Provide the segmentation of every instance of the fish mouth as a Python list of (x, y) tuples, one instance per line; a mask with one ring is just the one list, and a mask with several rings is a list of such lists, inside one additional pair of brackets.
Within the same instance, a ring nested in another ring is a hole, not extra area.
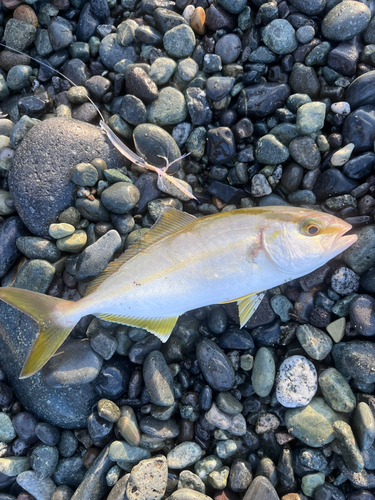
[(344, 251), (346, 249), (350, 246), (357, 241), (357, 235), (353, 234), (347, 235), (349, 234), (345, 234), (353, 228), (350, 224), (344, 223), (345, 225), (337, 234), (335, 237), (333, 244), (333, 248), (336, 250)]

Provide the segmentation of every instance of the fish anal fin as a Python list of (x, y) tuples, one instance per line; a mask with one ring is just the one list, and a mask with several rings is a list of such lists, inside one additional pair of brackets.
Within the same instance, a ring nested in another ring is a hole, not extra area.
[(159, 338), (162, 342), (166, 342), (170, 336), (175, 325), (178, 319), (178, 316), (174, 317), (158, 318), (137, 318), (126, 316), (115, 315), (109, 314), (96, 314), (100, 318), (109, 321), (126, 325), (145, 329)]
[(148, 248), (154, 243), (175, 232), (194, 221), (196, 219), (194, 216), (170, 207), (165, 212), (143, 237), (137, 240), (117, 259), (109, 264), (103, 273), (93, 280), (88, 287), (86, 292), (86, 296), (94, 292), (103, 281), (113, 274), (129, 260), (140, 252)]
[(240, 322), (240, 328), (242, 328), (247, 322), (255, 312), (263, 299), (266, 293), (262, 292), (260, 293), (253, 293), (243, 297), (237, 300)]

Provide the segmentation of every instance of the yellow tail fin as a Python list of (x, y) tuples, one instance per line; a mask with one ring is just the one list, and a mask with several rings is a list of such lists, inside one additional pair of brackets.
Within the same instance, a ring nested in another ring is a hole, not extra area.
[(9, 287), (2, 287), (0, 290), (0, 299), (33, 318), (40, 325), (40, 332), (26, 360), (19, 378), (26, 378), (34, 374), (41, 369), (67, 337), (75, 325), (63, 326), (58, 324), (59, 319), (64, 323), (63, 309), (66, 309), (69, 304), (73, 304), (73, 302), (26, 290)]

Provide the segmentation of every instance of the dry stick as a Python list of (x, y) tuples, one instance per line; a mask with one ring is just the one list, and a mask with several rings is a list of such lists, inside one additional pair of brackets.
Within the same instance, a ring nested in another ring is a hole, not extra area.
[[(190, 153), (185, 154), (170, 163), (169, 164), (167, 158), (163, 157), (166, 161), (166, 166), (163, 168), (159, 168), (148, 163), (129, 148), (119, 139), (106, 123), (102, 114), (98, 107), (88, 95), (87, 96), (88, 100), (96, 109), (101, 119), (99, 123), (101, 129), (106, 134), (113, 145), (117, 150), (133, 163), (149, 170), (156, 172), (161, 182), (161, 185), (165, 188), (163, 181), (164, 178), (173, 184), (173, 185), (188, 197), (196, 200), (196, 197), (187, 189), (182, 184), (179, 180), (166, 173), (166, 170), (173, 164), (189, 155)], [(73, 81), (51, 66), (28, 55), (16, 49), (9, 47), (4, 44), (0, 43), (0, 46), (18, 53), (22, 55), (25, 55), (37, 63), (51, 69), (56, 73), (68, 81), (72, 86), (79, 87)], [(0, 118), (4, 116), (0, 111)]]

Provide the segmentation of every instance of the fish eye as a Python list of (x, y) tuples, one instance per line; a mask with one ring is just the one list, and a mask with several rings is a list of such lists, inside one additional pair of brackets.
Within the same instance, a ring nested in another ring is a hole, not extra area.
[(307, 236), (313, 236), (317, 235), (320, 231), (321, 230), (321, 226), (317, 221), (310, 219), (306, 219), (301, 225), (301, 233)]

